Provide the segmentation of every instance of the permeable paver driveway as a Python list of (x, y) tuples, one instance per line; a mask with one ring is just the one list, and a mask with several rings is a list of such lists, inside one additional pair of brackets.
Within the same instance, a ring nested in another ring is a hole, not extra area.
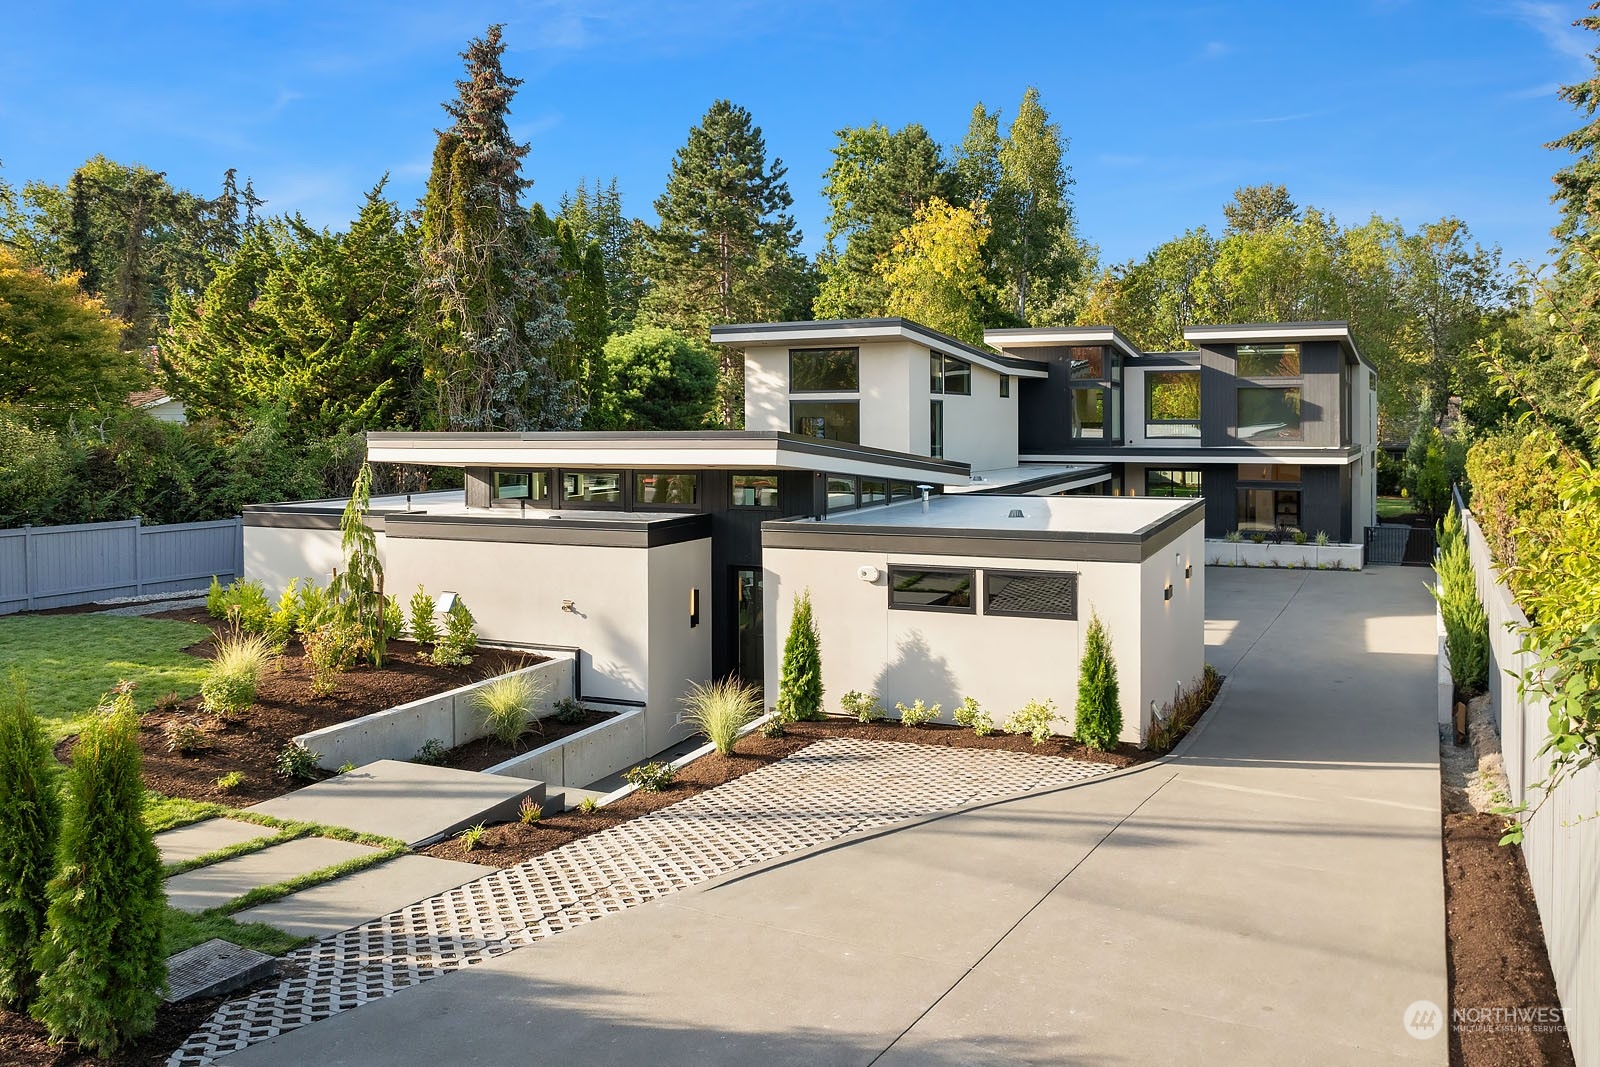
[[(1035, 789), (1084, 781), (1108, 772), (1106, 765), (999, 751), (948, 749), (902, 743), (829, 739), (710, 791), (582, 839), (299, 950), (284, 960), (293, 976), (278, 985), (224, 1006), (169, 1061), (176, 1067), (200, 1064), (424, 981), (733, 871), (847, 835), (944, 809)], [(495, 1062), (523, 1062), (530, 1053), (525, 1045), (493, 1058)], [(280, 1062), (314, 1062), (322, 1057), (313, 1047)], [(400, 1048), (387, 1062), (420, 1062)], [(893, 905), (898, 894), (886, 886), (883, 904)]]

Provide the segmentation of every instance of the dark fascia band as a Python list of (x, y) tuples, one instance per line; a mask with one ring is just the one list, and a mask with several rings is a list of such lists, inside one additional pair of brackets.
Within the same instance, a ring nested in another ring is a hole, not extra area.
[(1045, 489), (1060, 485), (1072, 485), (1076, 483), (1091, 484), (1111, 478), (1110, 464), (1099, 464), (1081, 468), (1069, 473), (1058, 473), (1009, 484), (974, 489), (962, 495), (1013, 495), (1026, 494), (1038, 489)]
[(1204, 521), (1204, 499), (1196, 499), (1172, 514), (1132, 533), (1017, 531), (876, 526), (790, 520), (770, 521), (762, 524), (762, 549), (870, 550), (889, 553), (1134, 563), (1146, 560)]
[[(343, 509), (300, 508), (272, 510), (268, 508), (258, 510), (253, 507), (245, 507), (242, 512), (243, 525), (249, 527), (287, 529), (324, 530), (339, 530)], [(366, 525), (377, 532), (385, 532), (387, 513), (369, 512), (366, 517)]]
[(541, 518), (536, 520), (506, 519), (416, 514), (394, 517), (388, 525), (387, 536), (394, 538), (635, 548), (653, 548), (704, 539), (711, 536), (710, 516), (702, 514), (647, 522), (610, 521), (567, 517), (568, 513), (562, 518)]

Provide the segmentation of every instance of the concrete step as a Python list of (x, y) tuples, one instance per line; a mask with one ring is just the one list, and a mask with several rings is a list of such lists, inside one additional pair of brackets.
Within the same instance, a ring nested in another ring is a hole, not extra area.
[(496, 868), (423, 856), (408, 855), (233, 915), (238, 922), (263, 922), (298, 936), (321, 937), (337, 933), (492, 873)]
[(184, 911), (199, 912), (228, 902), (257, 887), (274, 884), (357, 857), (377, 853), (381, 850), (358, 844), (326, 838), (306, 837), (273, 846), (244, 856), (203, 867), (166, 879), (167, 903)]
[(155, 835), (154, 839), (164, 864), (185, 862), (226, 847), (276, 835), (278, 831), (272, 828), (225, 818), (211, 818)]

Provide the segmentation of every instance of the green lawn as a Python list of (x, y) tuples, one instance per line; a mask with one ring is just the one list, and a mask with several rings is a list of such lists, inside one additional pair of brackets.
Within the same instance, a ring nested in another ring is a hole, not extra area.
[(125, 679), (135, 682), (135, 700), (141, 711), (150, 708), (163, 696), (174, 691), (182, 699), (198, 692), (206, 662), (181, 650), (207, 637), (211, 631), (202, 625), (144, 618), (85, 614), (72, 615), (0, 617), (0, 663), (17, 672), (26, 683), (33, 708), (45, 721), (53, 740), (77, 732), (84, 717), (95, 709), (103, 694)]
[(1376, 500), (1377, 514), (1380, 520), (1393, 520), (1406, 519), (1419, 512), (1414, 500), (1400, 497), (1380, 497)]
[(261, 923), (239, 923), (227, 917), (208, 913), (192, 915), (168, 906), (163, 933), (163, 950), (169, 956), (214, 938), (220, 938), (276, 957), (290, 951), (309, 940)]

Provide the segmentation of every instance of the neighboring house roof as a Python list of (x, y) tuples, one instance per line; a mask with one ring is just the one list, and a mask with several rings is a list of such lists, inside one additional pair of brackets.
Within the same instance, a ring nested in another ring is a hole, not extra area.
[(166, 390), (159, 388), (154, 388), (130, 393), (127, 398), (127, 402), (131, 407), (142, 408), (153, 407), (172, 400)]
[(711, 339), (714, 344), (741, 346), (779, 345), (800, 342), (826, 342), (842, 344), (898, 339), (907, 340), (952, 354), (1000, 373), (1025, 377), (1047, 377), (1047, 370), (1041, 362), (986, 351), (907, 319), (893, 317), (885, 318), (720, 325), (711, 327)]
[(1350, 357), (1376, 374), (1376, 369), (1358, 350), (1346, 320), (1315, 322), (1261, 323), (1193, 326), (1184, 329), (1184, 339), (1196, 345), (1206, 343), (1218, 344), (1266, 342), (1337, 341)]

